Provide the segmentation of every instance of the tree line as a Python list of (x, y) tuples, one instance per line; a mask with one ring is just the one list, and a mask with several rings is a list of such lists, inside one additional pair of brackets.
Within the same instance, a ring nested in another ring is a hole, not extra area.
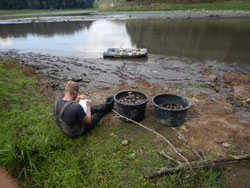
[(0, 9), (59, 9), (78, 8), (89, 8), (93, 7), (94, 3), (94, 0), (0, 0)]

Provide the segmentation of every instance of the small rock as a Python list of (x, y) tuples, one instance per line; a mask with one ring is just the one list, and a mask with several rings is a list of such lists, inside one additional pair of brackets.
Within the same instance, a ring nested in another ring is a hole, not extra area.
[(216, 101), (216, 96), (209, 96), (210, 100), (212, 101)]
[(250, 99), (249, 97), (246, 101), (250, 106)]
[(85, 78), (81, 80), (84, 82), (85, 83), (90, 83), (90, 79)]
[(57, 72), (59, 71), (53, 68), (49, 68), (48, 71), (48, 72), (53, 73)]
[(214, 88), (216, 85), (217, 84), (213, 82), (209, 82), (207, 83), (210, 87)]
[(131, 153), (130, 155), (131, 157), (135, 157), (136, 153)]
[(181, 134), (179, 135), (178, 136), (179, 141), (180, 140), (184, 140), (184, 136), (185, 135)]
[(168, 85), (167, 87), (165, 87), (162, 89), (168, 91), (169, 89)]
[(122, 143), (123, 146), (127, 146), (128, 144), (128, 140), (123, 140)]
[(236, 107), (241, 107), (242, 105), (243, 104), (239, 101), (236, 101), (235, 104)]
[(209, 79), (213, 81), (217, 79), (217, 76), (213, 74), (210, 74), (208, 77)]
[(82, 66), (82, 64), (77, 62), (75, 62), (71, 64), (74, 64), (72, 65), (78, 66)]
[(78, 82), (76, 81), (81, 81), (82, 79), (81, 75), (76, 74), (76, 76), (75, 74), (72, 78), (73, 81)]
[(231, 145), (228, 143), (222, 143), (222, 146), (226, 148), (230, 147)]
[(250, 101), (244, 100), (246, 101), (242, 101), (242, 105), (246, 108), (249, 108), (250, 106)]

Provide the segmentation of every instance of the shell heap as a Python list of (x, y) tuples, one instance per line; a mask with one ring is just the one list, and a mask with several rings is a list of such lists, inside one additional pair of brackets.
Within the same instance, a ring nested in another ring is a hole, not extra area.
[(134, 93), (132, 92), (128, 92), (122, 95), (118, 98), (118, 101), (124, 104), (140, 104), (146, 101), (145, 97), (143, 95)]
[(184, 106), (180, 104), (170, 103), (166, 103), (164, 104), (160, 104), (160, 106), (164, 108), (176, 110), (177, 109), (182, 109), (183, 107)]

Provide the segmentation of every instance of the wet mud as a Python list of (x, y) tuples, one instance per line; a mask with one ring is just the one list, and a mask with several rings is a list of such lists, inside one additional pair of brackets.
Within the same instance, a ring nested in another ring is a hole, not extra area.
[(209, 79), (202, 77), (204, 76), (200, 73), (203, 69), (195, 64), (184, 59), (180, 60), (179, 58), (162, 56), (150, 55), (146, 58), (132, 59), (115, 59), (91, 58), (87, 59), (71, 57), (62, 57), (40, 54), (29, 52), (31, 53), (21, 53), (17, 50), (8, 50), (10, 51), (0, 52), (0, 58), (16, 59), (23, 65), (27, 65), (35, 68), (38, 72), (47, 77), (48, 77), (52, 87), (60, 90), (64, 90), (65, 82), (67, 80), (71, 80), (79, 82), (81, 91), (84, 92), (88, 91), (89, 89), (115, 86), (121, 84), (125, 81), (132, 86), (135, 81), (144, 81), (156, 83), (163, 87), (168, 83), (181, 83), (194, 82), (205, 83), (209, 81)]

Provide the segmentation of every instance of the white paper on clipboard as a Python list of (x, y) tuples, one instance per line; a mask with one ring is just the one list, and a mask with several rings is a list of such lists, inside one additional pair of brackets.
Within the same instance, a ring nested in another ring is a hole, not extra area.
[(87, 101), (89, 100), (80, 100), (79, 103), (83, 108), (83, 109), (85, 112), (86, 114), (87, 108)]

